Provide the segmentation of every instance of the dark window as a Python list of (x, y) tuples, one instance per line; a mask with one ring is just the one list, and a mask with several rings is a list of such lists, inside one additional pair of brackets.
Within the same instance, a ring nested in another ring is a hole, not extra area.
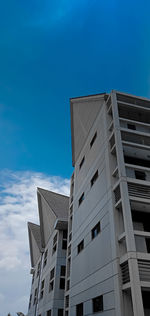
[(127, 124), (128, 129), (136, 130), (136, 126), (133, 124)]
[(84, 156), (81, 161), (79, 165), (79, 168), (80, 170), (83, 165), (85, 160), (85, 156)]
[(58, 309), (58, 316), (63, 316), (63, 309)]
[(97, 137), (97, 132), (96, 132), (93, 137), (90, 143), (90, 149), (92, 147)]
[(91, 188), (96, 181), (98, 177), (98, 170), (97, 170), (91, 180)]
[(84, 194), (83, 192), (80, 198), (79, 197), (78, 205), (80, 206), (84, 199)]
[(103, 311), (103, 296), (102, 295), (95, 298), (91, 301), (93, 301), (93, 311), (94, 313), (98, 312)]
[(48, 310), (47, 312), (47, 316), (51, 316), (51, 310)]
[(67, 230), (63, 230), (63, 239), (67, 239), (67, 232), (68, 234)]
[(69, 295), (67, 295), (65, 299), (65, 305), (67, 309), (69, 306)]
[(61, 276), (65, 276), (66, 272), (66, 266), (61, 266), (60, 276), (61, 274)]
[(54, 281), (51, 281), (49, 284), (49, 292), (51, 292), (53, 290), (54, 286)]
[(65, 278), (60, 278), (60, 289), (65, 289)]
[(142, 291), (142, 295), (143, 301), (144, 309), (146, 309), (150, 310), (150, 292), (148, 291)]
[(78, 245), (77, 247), (78, 251), (79, 254), (84, 248), (84, 240), (82, 240)]
[(41, 286), (40, 299), (44, 298), (43, 297), (44, 291), (44, 284), (45, 280), (43, 280), (41, 284)]
[(53, 239), (53, 243), (52, 256), (54, 254), (57, 248), (57, 234), (56, 234)]
[(67, 280), (67, 287), (66, 285), (67, 291), (70, 289), (70, 280)]
[(43, 266), (44, 268), (47, 262), (48, 250), (46, 250), (44, 256), (44, 262)]
[(67, 240), (63, 240), (62, 243), (62, 249), (67, 249)]
[(34, 298), (33, 305), (36, 303), (37, 299), (37, 289), (36, 287), (34, 294)]
[(145, 180), (146, 180), (146, 176), (145, 172), (140, 171), (136, 170), (135, 171), (135, 175), (136, 179)]
[(32, 297), (32, 293), (30, 296), (29, 305), (29, 310), (31, 307)]
[(98, 222), (94, 228), (93, 228), (91, 232), (92, 238), (93, 240), (100, 232), (100, 222)]
[(150, 253), (150, 239), (148, 238), (146, 238), (146, 243), (147, 249), (147, 253)]
[(76, 305), (76, 316), (83, 316), (83, 303), (79, 303), (81, 304)]
[(37, 271), (37, 278), (39, 276), (40, 272), (40, 263), (41, 265), (40, 261), (38, 264)]
[(54, 278), (55, 268), (53, 268), (50, 272), (50, 280), (52, 280)]

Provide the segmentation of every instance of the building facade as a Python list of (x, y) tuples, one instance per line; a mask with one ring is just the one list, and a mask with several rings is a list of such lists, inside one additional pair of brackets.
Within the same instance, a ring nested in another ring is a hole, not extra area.
[(36, 225), (32, 223), (28, 223), (29, 239), (31, 262), (32, 281), (28, 312), (28, 316), (63, 316), (64, 302), (65, 277), (66, 263), (67, 236), (68, 216), (68, 197), (66, 196), (38, 188), (37, 192), (38, 200), (38, 207), (39, 211), (40, 225)]
[[(68, 235), (66, 261), (64, 316), (92, 316), (96, 315), (113, 316), (150, 316), (150, 310), (150, 100), (114, 91), (109, 94), (104, 93), (95, 95), (70, 99), (71, 111), (72, 159), (74, 170), (71, 179), (68, 218)], [(44, 306), (39, 304), (39, 315), (46, 316)], [(45, 244), (39, 241), (38, 248), (45, 249)], [(55, 307), (59, 309), (57, 301)], [(38, 232), (39, 227), (35, 227)], [(51, 316), (55, 315), (52, 311)], [(40, 227), (42, 220), (40, 218)]]

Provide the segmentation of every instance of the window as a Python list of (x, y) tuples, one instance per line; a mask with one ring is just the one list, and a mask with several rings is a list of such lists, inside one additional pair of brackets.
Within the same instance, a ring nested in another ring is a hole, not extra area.
[(65, 307), (68, 308), (69, 306), (69, 295), (67, 295), (65, 299)]
[(32, 293), (30, 296), (29, 303), (29, 310), (31, 307), (32, 297)]
[(58, 309), (58, 316), (63, 316), (63, 309)]
[(53, 243), (52, 256), (54, 254), (57, 248), (57, 232), (53, 239)]
[(63, 236), (62, 245), (62, 249), (65, 249), (66, 251), (67, 247), (67, 230), (63, 230)]
[(77, 248), (78, 252), (78, 255), (84, 248), (84, 240), (83, 240), (78, 244)]
[(39, 261), (37, 271), (37, 276), (36, 274), (37, 278), (40, 274), (40, 267), (41, 263)]
[(68, 291), (70, 288), (70, 280), (67, 280), (66, 290)]
[(60, 289), (65, 289), (65, 278), (66, 270), (66, 266), (61, 266), (60, 273)]
[(90, 143), (90, 149), (92, 147), (97, 137), (97, 133), (96, 131)]
[(47, 316), (51, 316), (51, 310), (48, 310), (47, 312)]
[(83, 165), (85, 160), (85, 156), (84, 156), (81, 161), (79, 165), (79, 168), (80, 170)]
[(127, 124), (128, 129), (136, 130), (136, 126), (133, 124)]
[(61, 270), (60, 275), (65, 277), (66, 271), (66, 266), (61, 266)]
[(40, 299), (44, 298), (43, 297), (44, 291), (44, 286), (45, 280), (43, 280), (41, 284), (41, 286)]
[(76, 316), (83, 316), (83, 303), (79, 303), (81, 304), (76, 305)]
[(44, 256), (44, 262), (43, 266), (44, 268), (47, 262), (48, 250), (46, 250)]
[(92, 230), (91, 233), (92, 239), (94, 239), (100, 232), (100, 222), (98, 222)]
[(95, 298), (93, 298), (92, 302), (93, 300), (93, 311), (94, 313), (98, 312), (103, 311), (103, 296), (102, 295)]
[(51, 292), (53, 290), (54, 286), (54, 279), (55, 271), (55, 267), (50, 271), (50, 275), (49, 288), (49, 292)]
[(84, 199), (84, 194), (83, 192), (79, 199), (78, 204), (78, 206), (80, 206)]
[(36, 287), (34, 294), (34, 298), (33, 305), (35, 305), (37, 301), (37, 289)]
[(97, 170), (91, 180), (91, 188), (93, 186), (96, 181), (98, 177), (98, 170)]
[(136, 170), (135, 171), (135, 175), (136, 179), (142, 180), (146, 180), (146, 176), (145, 172), (140, 171)]

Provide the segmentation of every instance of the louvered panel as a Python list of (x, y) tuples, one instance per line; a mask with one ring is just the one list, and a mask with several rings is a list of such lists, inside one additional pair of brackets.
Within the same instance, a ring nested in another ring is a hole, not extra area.
[(138, 264), (139, 270), (140, 280), (143, 281), (148, 281), (146, 282), (150, 281), (150, 261), (144, 260), (138, 260)]

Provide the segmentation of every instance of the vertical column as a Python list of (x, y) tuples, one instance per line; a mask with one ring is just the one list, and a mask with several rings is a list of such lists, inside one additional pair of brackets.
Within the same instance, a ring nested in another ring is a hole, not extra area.
[(139, 276), (138, 265), (136, 257), (136, 249), (134, 236), (133, 225), (132, 221), (130, 204), (128, 192), (128, 187), (126, 179), (126, 174), (124, 162), (122, 142), (121, 138), (120, 129), (118, 109), (116, 94), (113, 90), (111, 94), (112, 102), (112, 107), (114, 123), (114, 130), (116, 146), (116, 152), (118, 164), (118, 170), (120, 182), (120, 189), (121, 193), (122, 205), (123, 214), (127, 248), (130, 277), (131, 289), (134, 316), (144, 316), (144, 312), (142, 298), (140, 281)]

